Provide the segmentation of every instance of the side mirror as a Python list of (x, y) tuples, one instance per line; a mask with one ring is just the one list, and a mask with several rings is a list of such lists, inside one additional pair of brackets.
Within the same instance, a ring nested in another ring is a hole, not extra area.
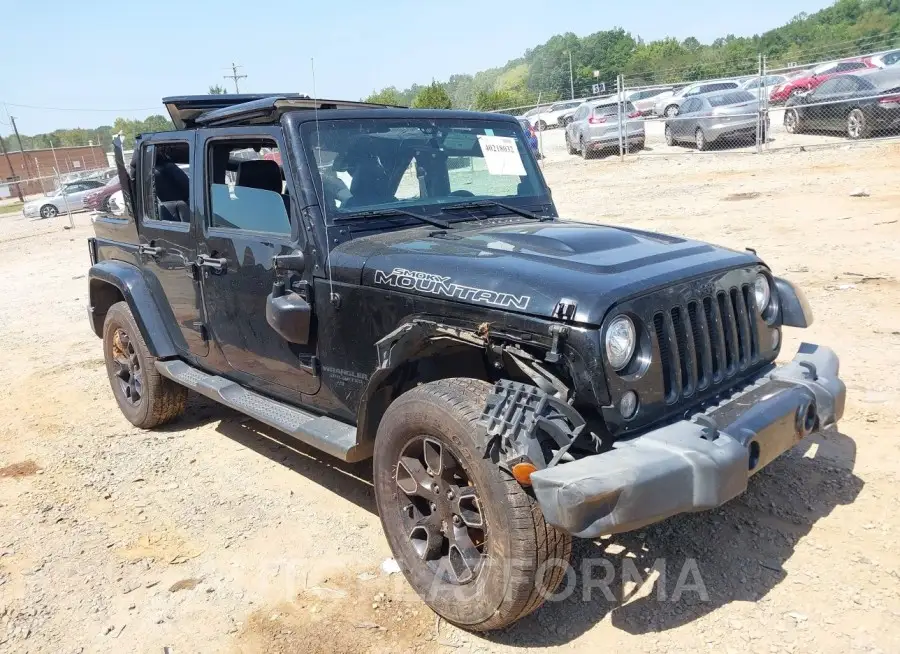
[(279, 280), (273, 284), (272, 293), (267, 297), (266, 310), (266, 317), (268, 324), (283, 338), (290, 343), (305, 344), (309, 343), (310, 330), (312, 311), (309, 302), (298, 293), (286, 291), (284, 280)]

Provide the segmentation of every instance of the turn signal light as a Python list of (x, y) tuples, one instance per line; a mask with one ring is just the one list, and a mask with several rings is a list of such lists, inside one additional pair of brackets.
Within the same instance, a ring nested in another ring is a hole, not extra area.
[(513, 476), (521, 485), (530, 485), (531, 483), (530, 477), (533, 472), (536, 471), (536, 467), (530, 462), (525, 461), (513, 465), (511, 469)]

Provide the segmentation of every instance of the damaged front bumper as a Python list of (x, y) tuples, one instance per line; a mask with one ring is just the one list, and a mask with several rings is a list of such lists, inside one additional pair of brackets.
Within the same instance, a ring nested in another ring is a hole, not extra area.
[(679, 513), (709, 509), (721, 505), (746, 490), (748, 478), (811, 433), (832, 425), (843, 415), (846, 388), (839, 376), (839, 359), (830, 348), (804, 343), (790, 364), (763, 373), (744, 390), (706, 412), (619, 443), (610, 451), (533, 472), (530, 479), (538, 502), (548, 522), (576, 536), (591, 537), (633, 530)]

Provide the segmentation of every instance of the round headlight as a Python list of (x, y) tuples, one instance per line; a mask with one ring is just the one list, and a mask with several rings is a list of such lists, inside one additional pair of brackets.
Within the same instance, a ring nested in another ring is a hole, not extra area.
[(754, 284), (754, 291), (756, 304), (760, 314), (765, 313), (769, 306), (771, 298), (771, 290), (768, 278), (762, 274), (758, 274), (755, 279)]
[(605, 342), (605, 348), (608, 361), (615, 370), (619, 370), (625, 367), (631, 359), (636, 347), (636, 332), (632, 320), (624, 315), (617, 317), (610, 323), (606, 333)]

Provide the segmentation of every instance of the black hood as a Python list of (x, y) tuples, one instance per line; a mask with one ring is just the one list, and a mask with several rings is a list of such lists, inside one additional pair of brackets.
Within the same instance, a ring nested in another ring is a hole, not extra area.
[(454, 229), (445, 231), (431, 227), (411, 228), (355, 238), (333, 250), (334, 276), (340, 281), (445, 298), (449, 300), (519, 312), (542, 317), (552, 317), (554, 308), (564, 297), (577, 303), (576, 322), (598, 325), (614, 303), (685, 279), (762, 262), (752, 253), (734, 251), (704, 243), (659, 234), (593, 224), (566, 222), (499, 224), (486, 222), (479, 224), (454, 224)]

